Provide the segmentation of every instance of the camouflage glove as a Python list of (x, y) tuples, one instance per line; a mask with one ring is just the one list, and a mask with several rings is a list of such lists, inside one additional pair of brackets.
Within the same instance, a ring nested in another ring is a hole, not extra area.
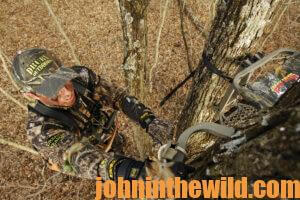
[(121, 104), (121, 108), (126, 115), (131, 119), (137, 122), (141, 125), (142, 128), (146, 129), (146, 131), (154, 141), (155, 149), (158, 149), (162, 143), (165, 143), (172, 139), (173, 135), (172, 134), (173, 127), (174, 129), (173, 124), (169, 122), (155, 117), (151, 110), (141, 103), (134, 97), (130, 96), (128, 96), (123, 99)]
[(108, 162), (106, 168), (109, 179), (117, 181), (119, 176), (121, 177), (125, 180), (136, 180), (140, 178), (145, 178), (145, 162), (138, 161), (127, 157), (119, 156), (120, 157), (116, 157)]
[(139, 100), (132, 96), (127, 96), (121, 100), (121, 108), (124, 113), (131, 119), (136, 122), (140, 124), (142, 128), (146, 129), (151, 122), (152, 122), (155, 117), (154, 115), (149, 108), (148, 108), (143, 104), (138, 101)]
[(147, 129), (146, 128), (147, 132), (153, 140), (155, 144), (157, 143), (161, 145), (161, 144), (166, 143), (171, 140), (172, 140), (173, 136), (172, 132), (174, 128), (174, 125), (171, 123), (165, 120), (163, 120), (159, 118), (155, 118), (149, 125)]

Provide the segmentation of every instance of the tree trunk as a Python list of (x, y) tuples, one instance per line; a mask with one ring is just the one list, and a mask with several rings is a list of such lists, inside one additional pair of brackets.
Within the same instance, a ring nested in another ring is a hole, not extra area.
[(145, 81), (147, 78), (146, 58), (147, 52), (147, 8), (150, 0), (140, 0), (132, 1), (122, 0), (118, 0), (121, 16), (121, 20), (123, 33), (124, 43), (124, 55), (123, 68), (125, 75), (127, 85), (131, 94), (137, 97), (142, 100), (144, 99), (145, 91)]
[[(259, 113), (259, 117), (256, 124), (244, 132), (240, 137), (230, 141), (226, 140), (219, 140), (198, 158), (191, 163), (199, 168), (196, 173), (193, 178), (215, 178), (225, 176), (239, 177), (246, 176), (249, 180), (262, 179), (291, 179), (300, 180), (300, 156), (299, 158), (300, 147), (300, 83), (296, 83), (279, 101), (273, 108), (264, 110)], [(261, 122), (267, 117), (268, 115), (268, 126), (263, 126)]]
[[(218, 115), (216, 107), (225, 93), (229, 85), (227, 81), (215, 74), (212, 74), (207, 68), (206, 64), (211, 56), (210, 62), (220, 70), (232, 77), (236, 74), (238, 67), (234, 61), (245, 53), (253, 51), (259, 44), (260, 39), (263, 34), (265, 28), (271, 25), (282, 3), (278, 0), (234, 0), (230, 1), (218, 0), (216, 8), (216, 15), (212, 24), (212, 27), (202, 55), (203, 59), (200, 61), (198, 70), (196, 74), (185, 105), (178, 124), (178, 135), (186, 128), (199, 122), (210, 121), (214, 121)], [(191, 140), (200, 145), (205, 149), (207, 144), (211, 145), (215, 141), (214, 137), (200, 134)]]
[[(149, 80), (149, 70), (146, 65), (147, 53), (147, 8), (149, 4), (149, 0), (137, 0), (133, 1), (125, 0), (117, 0), (117, 4), (119, 5), (119, 9), (121, 16), (121, 21), (123, 33), (124, 45), (124, 58), (122, 67), (124, 71), (126, 82), (130, 94), (136, 97), (143, 102), (146, 98), (146, 93), (148, 92), (148, 88), (145, 87), (145, 81)], [(137, 148), (139, 155), (137, 156), (141, 159), (145, 159), (147, 156), (147, 149), (151, 149), (150, 146), (150, 142), (149, 138), (143, 130), (139, 127), (135, 126), (132, 131), (132, 139)]]

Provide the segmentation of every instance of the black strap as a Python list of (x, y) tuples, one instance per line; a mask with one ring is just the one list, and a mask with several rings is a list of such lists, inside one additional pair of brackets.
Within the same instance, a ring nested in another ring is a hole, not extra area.
[(223, 78), (231, 83), (233, 82), (233, 78), (229, 77), (230, 76), (225, 75), (225, 73), (214, 66), (211, 62), (212, 58), (212, 54), (208, 54), (204, 52), (203, 55), (203, 64), (210, 72), (219, 76)]
[[(69, 112), (65, 110), (56, 108), (52, 108), (45, 105), (38, 101), (38, 103), (33, 107), (28, 105), (28, 109), (32, 111), (43, 115), (49, 117), (53, 118), (59, 121), (60, 122), (71, 131), (75, 131), (79, 130), (79, 127), (77, 123), (74, 119), (74, 116)], [(88, 90), (80, 81), (73, 79), (72, 82), (76, 91), (83, 96)]]
[(137, 180), (139, 177), (144, 178), (142, 175), (144, 172), (144, 170), (145, 162), (137, 161), (133, 159), (129, 158), (125, 158), (127, 159), (123, 159), (120, 164), (117, 164), (115, 168), (115, 175), (114, 179), (117, 180), (118, 177), (123, 177), (125, 181), (126, 180)]
[[(216, 74), (221, 77), (225, 79), (231, 83), (233, 83), (233, 78), (230, 77), (224, 74), (224, 72), (218, 69), (211, 63), (212, 55), (210, 54), (203, 53), (203, 66), (207, 67), (208, 70), (212, 73)], [(160, 106), (163, 106), (166, 101), (181, 87), (192, 77), (196, 74), (196, 72), (199, 67), (198, 67), (190, 73), (188, 77), (187, 77), (181, 82), (173, 89), (172, 88), (171, 92), (166, 95), (160, 103)]]
[(89, 93), (91, 92), (87, 89), (88, 88), (84, 86), (79, 80), (75, 79), (74, 80), (73, 78), (72, 83), (76, 91), (83, 96), (86, 95), (84, 94), (88, 92)]
[(71, 131), (75, 131), (79, 129), (78, 125), (69, 112), (61, 109), (51, 108), (45, 105), (38, 101), (38, 103), (33, 107), (28, 105), (28, 109), (34, 112), (36, 112), (45, 116), (53, 118), (61, 122), (64, 126), (68, 127)]
[[(75, 131), (79, 130), (79, 126), (75, 120), (75, 116), (68, 111), (62, 109), (49, 107), (45, 105), (38, 101), (38, 102), (35, 107), (32, 107), (28, 105), (28, 109), (34, 112), (39, 113), (45, 116), (56, 119), (60, 122), (71, 131)], [(91, 94), (91, 91), (79, 80), (73, 79), (72, 82), (77, 93), (83, 98), (90, 103), (94, 105), (92, 109), (92, 114), (96, 114), (101, 108), (102, 107), (100, 103), (96, 102), (90, 102), (93, 100), (91, 100), (85, 96)], [(104, 130), (109, 131), (112, 126), (113, 122), (114, 124), (115, 114), (117, 113), (113, 113), (110, 117), (108, 115), (107, 118), (109, 119), (109, 123), (105, 128), (104, 126)]]
[(192, 77), (193, 77), (196, 72), (197, 69), (194, 70), (190, 73), (188, 77), (187, 77), (181, 82), (173, 89), (171, 91), (168, 95), (166, 95), (160, 103), (160, 106), (163, 106), (166, 101), (181, 87)]

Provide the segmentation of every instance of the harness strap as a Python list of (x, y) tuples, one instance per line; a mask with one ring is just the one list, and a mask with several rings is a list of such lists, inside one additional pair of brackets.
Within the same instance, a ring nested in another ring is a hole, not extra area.
[(50, 108), (39, 102), (35, 105), (35, 107), (28, 105), (28, 110), (30, 110), (36, 113), (39, 113), (45, 116), (53, 118), (63, 123), (64, 126), (68, 127), (71, 131), (75, 131), (79, 129), (79, 128), (76, 122), (71, 115), (71, 114), (66, 111), (59, 109), (54, 108)]
[(204, 53), (203, 56), (203, 60), (204, 66), (206, 66), (209, 71), (214, 74), (215, 74), (228, 81), (231, 83), (233, 82), (233, 78), (232, 78), (227, 75), (226, 76), (224, 72), (220, 70), (215, 66), (211, 63), (212, 55), (213, 54), (208, 54)]
[[(214, 66), (211, 62), (212, 56), (211, 54), (206, 54), (207, 53), (203, 54), (203, 63), (204, 65), (210, 72), (215, 74), (226, 80), (230, 83), (234, 82), (233, 81), (233, 78), (229, 77), (230, 76), (225, 75), (225, 73)], [(199, 66), (194, 70), (182, 81), (166, 95), (160, 103), (161, 108), (169, 98), (174, 95), (175, 92), (186, 83), (189, 79), (195, 75), (197, 70), (198, 70), (201, 63), (199, 63)]]
[[(59, 121), (66, 127), (72, 131), (78, 131), (79, 129), (79, 127), (77, 123), (74, 119), (74, 117), (71, 113), (67, 111), (62, 109), (52, 108), (45, 105), (38, 101), (34, 108), (33, 106), (28, 105), (28, 109), (36, 113), (39, 113), (45, 116), (53, 118)], [(83, 96), (88, 92), (90, 92), (89, 90), (78, 81), (76, 80), (72, 80), (72, 82), (76, 91)]]
[(73, 78), (72, 83), (77, 92), (83, 96), (85, 96), (87, 94), (92, 93), (87, 89), (88, 88), (82, 85), (84, 84), (81, 84), (78, 80), (74, 79)]
[[(82, 121), (82, 120), (75, 115), (74, 115), (70, 112), (66, 110), (55, 108), (49, 107), (45, 105), (38, 101), (34, 108), (28, 105), (28, 109), (32, 111), (57, 120), (60, 122), (67, 128), (71, 131), (79, 131), (80, 129), (79, 125), (78, 124), (75, 119)], [(75, 89), (78, 94), (85, 100), (83, 101), (89, 105), (87, 106), (92, 106), (91, 109), (91, 114), (94, 115), (100, 115), (101, 111), (100, 110), (102, 106), (99, 102), (95, 102), (89, 97), (92, 92), (82, 83), (77, 79), (73, 79), (72, 82)], [(105, 112), (101, 112), (107, 116), (108, 122), (103, 128), (104, 131), (108, 133), (114, 123), (115, 118), (116, 116), (116, 112), (113, 112), (111, 116), (108, 116)], [(87, 126), (91, 126), (93, 125), (89, 125)]]

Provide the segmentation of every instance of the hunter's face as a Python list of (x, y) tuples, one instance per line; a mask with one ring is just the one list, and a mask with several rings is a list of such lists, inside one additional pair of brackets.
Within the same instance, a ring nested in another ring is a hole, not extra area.
[(45, 104), (47, 105), (54, 106), (70, 107), (73, 106), (76, 100), (75, 90), (71, 81), (68, 81), (64, 86), (64, 87), (59, 90), (56, 97), (54, 98), (50, 98), (42, 95), (38, 95), (40, 101)]

